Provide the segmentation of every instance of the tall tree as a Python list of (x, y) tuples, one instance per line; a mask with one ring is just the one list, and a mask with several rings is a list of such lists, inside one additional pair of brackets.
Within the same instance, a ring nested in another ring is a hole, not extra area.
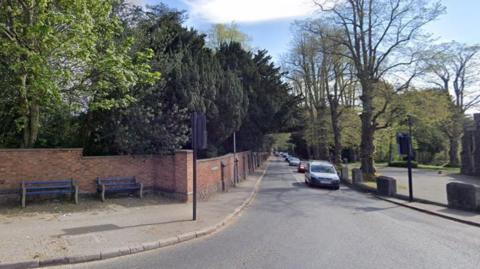
[[(333, 156), (333, 162), (336, 164), (340, 164), (342, 160), (341, 156), (343, 148), (342, 139), (342, 131), (341, 118), (345, 110), (354, 108), (353, 107), (354, 102), (350, 102), (351, 94), (348, 93), (355, 93), (356, 89), (356, 80), (354, 77), (354, 69), (349, 60), (343, 56), (339, 55), (340, 54), (335, 52), (330, 55), (330, 61), (329, 76), (326, 81), (327, 99), (329, 104), (331, 119), (333, 137), (334, 141)], [(326, 53), (330, 53), (327, 50)]]
[(449, 138), (449, 165), (456, 166), (460, 165), (459, 156), (459, 142), (463, 132), (464, 115), (466, 111), (477, 106), (480, 102), (480, 93), (471, 89), (478, 86), (477, 78), (480, 73), (479, 67), (478, 69), (480, 46), (476, 45), (471, 46), (455, 42), (436, 45), (431, 51), (426, 58), (427, 69), (433, 78), (431, 82), (446, 93), (452, 95), (452, 105), (456, 111), (445, 121), (442, 129)]
[[(128, 56), (129, 42), (116, 43), (114, 39), (123, 29), (118, 23), (118, 17), (112, 14), (112, 8), (118, 2), (114, 0), (103, 1), (35, 0), (20, 0), (16, 1), (0, 1), (0, 57), (2, 64), (8, 66), (8, 74), (13, 77), (9, 90), (13, 91), (12, 95), (16, 108), (15, 124), (23, 136), (21, 147), (34, 147), (40, 128), (40, 121), (45, 108), (63, 101), (65, 89), (70, 96), (76, 96), (78, 102), (94, 108), (108, 108), (119, 103), (105, 97), (109, 95), (111, 88), (123, 90), (136, 83), (142, 75), (150, 76), (149, 67), (139, 60)], [(119, 102), (129, 102), (127, 96)]]
[(237, 43), (241, 44), (242, 48), (249, 49), (248, 43), (250, 39), (248, 35), (242, 32), (238, 29), (238, 25), (233, 22), (229, 24), (224, 24), (218, 23), (213, 25), (207, 35), (208, 39), (208, 44), (210, 48), (217, 49), (223, 44)]
[(296, 25), (298, 31), (294, 41), (292, 50), (288, 56), (285, 63), (287, 71), (289, 72), (288, 79), (293, 82), (294, 86), (304, 98), (304, 105), (307, 117), (306, 125), (307, 129), (307, 140), (313, 149), (311, 157), (315, 159), (329, 160), (329, 154), (328, 139), (327, 135), (329, 130), (328, 125), (327, 91), (329, 64), (330, 63), (328, 55), (322, 52), (322, 40), (303, 30), (303, 24)]
[[(357, 77), (362, 88), (360, 99), (362, 103), (362, 133), (360, 149), (361, 165), (362, 172), (369, 178), (374, 176), (375, 171), (374, 164), (374, 134), (379, 127), (378, 118), (387, 109), (379, 109), (376, 113), (374, 106), (375, 86), (390, 73), (404, 67), (408, 67), (417, 61), (417, 50), (411, 45), (422, 36), (422, 28), (428, 23), (434, 20), (444, 11), (444, 7), (439, 3), (426, 0), (357, 0), (337, 1), (332, 5), (328, 5), (320, 0), (315, 2), (335, 27), (341, 29), (342, 35), (331, 35), (327, 33), (325, 37), (331, 39), (335, 45), (344, 47), (348, 53), (340, 53), (351, 60), (355, 66)], [(411, 77), (405, 81), (405, 85), (411, 82)]]

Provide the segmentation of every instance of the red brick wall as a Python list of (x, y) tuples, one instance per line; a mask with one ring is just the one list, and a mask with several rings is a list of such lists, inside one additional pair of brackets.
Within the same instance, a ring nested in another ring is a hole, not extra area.
[[(72, 178), (78, 182), (81, 193), (90, 193), (96, 191), (95, 181), (97, 177), (127, 177), (134, 176), (147, 187), (152, 187), (159, 190), (175, 194), (175, 197), (181, 200), (188, 200), (192, 193), (193, 171), (193, 156), (192, 151), (188, 150), (177, 151), (174, 155), (166, 156), (147, 155), (143, 156), (114, 156), (84, 157), (81, 149), (15, 149), (13, 150), (0, 150), (0, 190), (11, 189), (17, 189), (22, 181), (33, 181), (67, 179)], [(234, 162), (233, 153), (218, 158), (199, 160), (197, 164), (197, 182), (199, 197), (206, 198), (218, 191), (222, 191), (222, 160), (224, 164), (224, 182), (226, 190), (233, 185), (234, 169)], [(250, 152), (237, 153), (239, 179), (243, 179), (245, 174), (244, 167), (248, 171), (248, 160)]]
[[(227, 189), (233, 185), (234, 171), (234, 160), (233, 153), (216, 158), (199, 160), (197, 166), (197, 185), (199, 196), (204, 199), (209, 197), (214, 193), (222, 190), (222, 161), (226, 167), (223, 168), (224, 174), (224, 181), (223, 183), (226, 189)], [(240, 180), (244, 178), (243, 161), (245, 157), (245, 164), (247, 161), (248, 155), (251, 152), (241, 152), (237, 153), (238, 165), (238, 174)], [(245, 168), (248, 174), (248, 166), (246, 163)]]
[(134, 176), (147, 187), (158, 187), (173, 191), (174, 182), (173, 173), (174, 161), (173, 156), (118, 156), (84, 157), (81, 149), (26, 149), (24, 150), (0, 150), (0, 189), (18, 188), (22, 180), (29, 181), (40, 181), (45, 180), (68, 179), (72, 178), (77, 181), (81, 192), (95, 192), (95, 181), (97, 177), (127, 177)]

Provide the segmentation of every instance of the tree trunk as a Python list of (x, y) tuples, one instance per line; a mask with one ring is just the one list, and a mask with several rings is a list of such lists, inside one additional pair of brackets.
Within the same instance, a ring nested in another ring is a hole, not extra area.
[(20, 95), (20, 102), (21, 112), (23, 120), (23, 138), (22, 147), (27, 148), (33, 147), (37, 139), (38, 135), (40, 114), (40, 110), (39, 105), (35, 102), (28, 99), (28, 74), (23, 74), (20, 78), (21, 82)]
[(19, 100), (20, 113), (22, 117), (22, 127), (23, 139), (22, 144), (21, 146), (25, 148), (30, 146), (29, 145), (30, 130), (28, 126), (28, 122), (29, 106), (27, 96), (27, 74), (22, 74), (20, 77), (20, 81)]
[(394, 148), (392, 147), (394, 147), (393, 143), (394, 137), (393, 135), (390, 135), (389, 144), (389, 151), (388, 162), (391, 163), (393, 162), (393, 154)]
[(331, 114), (332, 128), (334, 139), (334, 151), (333, 162), (338, 165), (342, 163), (341, 156), (342, 149), (341, 136), (341, 132), (339, 124), (339, 120), (337, 104), (334, 104), (334, 102), (331, 102), (330, 108), (331, 110)]
[(374, 162), (374, 150), (375, 152), (374, 139), (375, 127), (372, 122), (373, 118), (373, 97), (374, 83), (369, 79), (361, 79), (362, 87), (362, 95), (360, 98), (362, 102), (362, 106), (363, 110), (361, 115), (362, 127), (360, 151), (361, 169), (366, 179), (370, 179), (374, 178), (375, 173)]
[(452, 166), (458, 166), (460, 165), (459, 154), (459, 137), (457, 136), (455, 137), (450, 137), (449, 140), (449, 165)]
[(462, 111), (458, 109), (454, 115), (452, 120), (453, 124), (450, 129), (449, 136), (448, 134), (449, 140), (449, 165), (454, 166), (459, 166), (460, 164), (459, 153), (460, 142), (459, 142), (463, 134), (463, 129), (464, 115)]
[(327, 108), (325, 104), (322, 104), (317, 110), (318, 116), (317, 114), (318, 121), (319, 119), (318, 126), (319, 130), (318, 141), (318, 158), (321, 160), (329, 160), (328, 138), (328, 122), (326, 118), (327, 113), (326, 110)]

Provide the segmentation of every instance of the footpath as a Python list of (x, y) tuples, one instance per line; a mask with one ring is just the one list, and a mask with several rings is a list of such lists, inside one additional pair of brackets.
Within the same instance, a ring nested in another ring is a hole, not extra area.
[(437, 204), (433, 204), (422, 202), (411, 202), (397, 198), (381, 196), (375, 195), (376, 198), (415, 210), (447, 219), (458, 222), (474, 226), (480, 227), (480, 214), (477, 212), (472, 212), (460, 210), (453, 209)]
[[(160, 248), (211, 234), (233, 221), (254, 198), (266, 168), (262, 166), (235, 187), (230, 188), (228, 192), (216, 194), (206, 201), (199, 201), (196, 221), (192, 221), (192, 203), (162, 202), (148, 203), (137, 206), (124, 206), (114, 203), (100, 209), (92, 208), (78, 212), (54, 213), (45, 212), (6, 214), (0, 213), (0, 268), (31, 268), (63, 264), (75, 263), (106, 259)], [(116, 198), (120, 199), (135, 199), (133, 198)]]

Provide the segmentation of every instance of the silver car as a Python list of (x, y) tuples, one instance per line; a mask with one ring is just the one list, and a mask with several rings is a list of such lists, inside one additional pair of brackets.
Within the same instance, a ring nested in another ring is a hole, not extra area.
[(305, 183), (310, 186), (330, 187), (334, 189), (339, 189), (340, 185), (340, 179), (334, 165), (328, 162), (324, 161), (311, 161), (306, 164), (305, 171)]
[(289, 159), (289, 166), (298, 166), (300, 163), (300, 159), (293, 157)]

